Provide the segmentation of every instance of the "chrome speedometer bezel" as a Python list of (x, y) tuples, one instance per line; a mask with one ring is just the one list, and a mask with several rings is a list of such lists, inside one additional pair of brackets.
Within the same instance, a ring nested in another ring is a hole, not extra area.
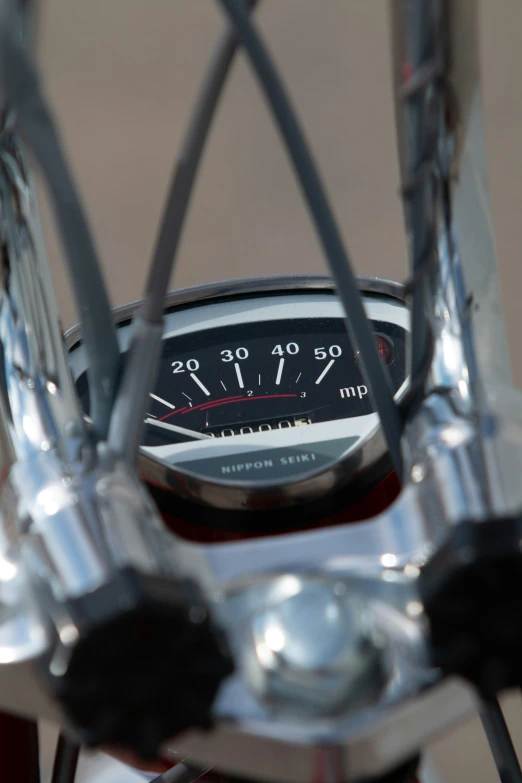
[[(381, 427), (377, 425), (361, 440), (356, 449), (324, 468), (290, 479), (273, 480), (254, 484), (244, 480), (213, 480), (192, 472), (186, 468), (173, 465), (140, 450), (139, 457), (139, 472), (142, 478), (160, 488), (168, 490), (185, 499), (216, 509), (245, 510), (297, 505), (303, 502), (314, 500), (325, 494), (340, 490), (346, 485), (356, 481), (368, 486), (387, 473), (387, 448)], [(241, 279), (196, 286), (169, 293), (165, 303), (165, 313), (180, 308), (195, 307), (218, 301), (277, 294), (308, 292), (334, 293), (335, 287), (330, 277), (318, 275), (291, 275)], [(362, 276), (357, 278), (361, 293), (404, 303), (404, 287), (398, 282), (374, 277)], [(129, 323), (140, 304), (139, 300), (113, 310), (116, 325), (121, 326)], [(65, 342), (69, 351), (74, 351), (81, 343), (80, 327), (76, 325), (65, 333)], [(397, 401), (405, 391), (404, 385), (396, 397)]]

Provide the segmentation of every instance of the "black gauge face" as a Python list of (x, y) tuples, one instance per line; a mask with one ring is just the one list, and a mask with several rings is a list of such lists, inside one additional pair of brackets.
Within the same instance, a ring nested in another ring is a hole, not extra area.
[[(329, 287), (293, 288), (264, 290), (264, 280), (225, 285), (223, 297), (215, 298), (215, 285), (207, 299), (198, 288), (196, 300), (175, 293), (164, 314), (164, 339), (156, 383), (148, 399), (141, 445), (140, 471), (142, 478), (181, 496), (215, 508), (238, 509), (296, 505), (356, 481), (358, 487), (367, 486), (384, 477), (390, 468), (378, 418), (360, 364), (347, 335), (341, 305)], [(372, 293), (362, 295), (381, 358), (387, 368), (394, 394), (406, 389), (406, 343), (410, 316), (388, 282), (382, 282), (382, 295), (377, 289), (379, 281), (372, 280)], [(80, 342), (70, 351), (70, 365), (85, 412), (89, 413), (86, 352)], [(130, 306), (118, 324), (118, 337), (124, 355), (132, 340), (131, 318), (136, 309)]]
[[(245, 435), (308, 426), (316, 423), (361, 416), (373, 412), (371, 397), (341, 318), (302, 318), (225, 326), (165, 339), (157, 382), (147, 408), (143, 445), (153, 447), (186, 442), (207, 436), (213, 439), (240, 438)], [(405, 330), (396, 324), (372, 320), (381, 357), (388, 367), (395, 393), (405, 380)], [(87, 383), (85, 372), (76, 382), (86, 412), (89, 408)]]

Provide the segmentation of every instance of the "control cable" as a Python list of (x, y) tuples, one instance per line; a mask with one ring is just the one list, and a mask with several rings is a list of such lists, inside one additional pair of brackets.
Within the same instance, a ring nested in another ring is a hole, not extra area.
[(502, 783), (522, 783), (522, 772), (506, 721), (499, 702), (496, 698), (485, 702), (479, 712), (482, 724)]
[(363, 373), (376, 410), (380, 417), (392, 461), (398, 476), (402, 478), (402, 462), (400, 441), (402, 430), (401, 416), (395, 404), (389, 376), (379, 356), (375, 340), (368, 321), (347, 252), (344, 246), (322, 183), (294, 111), (278, 73), (259, 34), (253, 24), (241, 0), (218, 0), (231, 21), (234, 25), (263, 89), (285, 143), (310, 211), (345, 312), (347, 329), (355, 350), (359, 352)]
[(62, 733), (60, 733), (57, 744), (55, 755), (52, 775), (50, 783), (74, 783), (80, 752), (80, 746), (75, 742), (67, 737)]
[[(179, 246), (194, 186), (211, 124), (238, 47), (237, 36), (234, 27), (228, 26), (218, 42), (205, 73), (196, 99), (173, 171), (147, 280), (144, 299), (134, 318), (132, 339), (112, 418), (109, 437), (110, 446), (118, 453), (134, 460), (137, 454), (149, 394), (153, 387), (163, 334), (163, 308), (170, 278), (177, 258)], [(249, 0), (244, 4), (248, 13), (258, 5), (258, 0)]]

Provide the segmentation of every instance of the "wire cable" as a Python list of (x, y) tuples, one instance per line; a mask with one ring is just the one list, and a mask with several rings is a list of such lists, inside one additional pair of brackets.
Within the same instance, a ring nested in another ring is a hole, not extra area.
[(66, 737), (63, 733), (60, 733), (55, 754), (52, 775), (50, 783), (74, 783), (80, 752), (80, 746), (75, 742)]
[[(238, 41), (234, 27), (230, 25), (220, 39), (207, 68), (192, 111), (171, 179), (145, 289), (144, 300), (134, 319), (132, 341), (114, 409), (109, 436), (109, 445), (117, 452), (134, 461), (138, 449), (148, 397), (154, 382), (163, 333), (163, 308), (169, 282), (177, 257), (180, 241), (204, 148), (220, 97), (238, 47)], [(258, 5), (258, 0), (249, 0), (245, 4), (248, 13)]]
[[(145, 297), (141, 310), (143, 317), (148, 321), (161, 319), (165, 297), (170, 277), (175, 261), (197, 173), (211, 124), (225, 83), (238, 47), (238, 42), (235, 30), (232, 26), (224, 32), (209, 62), (191, 114), (174, 170), (165, 204), (146, 287)], [(259, 0), (250, 0), (244, 4), (249, 13), (257, 6)]]
[(498, 700), (495, 699), (484, 703), (479, 712), (482, 724), (491, 749), (494, 760), (502, 783), (522, 783), (522, 772), (506, 721)]
[(67, 162), (52, 114), (40, 87), (38, 76), (17, 33), (19, 16), (13, 3), (7, 0), (0, 10), (0, 66), (3, 86), (11, 106), (16, 110), (17, 124), (23, 137), (32, 151), (43, 174), (49, 191), (71, 278), (82, 325), (82, 333), (88, 358), (88, 372), (94, 435), (102, 440), (106, 437), (118, 378), (120, 355), (110, 306), (97, 255), (80, 198)]
[[(427, 213), (426, 203), (432, 204), (433, 200), (428, 194), (431, 183), (431, 178), (429, 170), (412, 189), (407, 200), (412, 242), (412, 276), (416, 276), (420, 267), (427, 264), (434, 250), (433, 246), (434, 226), (430, 225), (432, 216)], [(407, 105), (412, 129), (410, 146), (412, 178), (420, 170), (425, 161), (431, 162), (433, 150), (430, 134), (426, 132), (426, 89), (419, 88), (412, 91)], [(412, 36), (411, 66), (414, 74), (422, 71), (422, 66), (433, 58), (433, 40), (430, 16), (426, 3), (416, 2), (411, 4), (412, 28), (415, 32)], [(412, 379), (418, 372), (424, 356), (427, 324), (425, 306), (425, 277), (423, 277), (412, 291), (412, 359), (411, 375)]]
[(347, 329), (355, 350), (360, 351), (363, 372), (375, 407), (379, 415), (392, 460), (398, 475), (402, 478), (402, 463), (400, 441), (402, 430), (401, 416), (395, 404), (389, 376), (379, 357), (376, 344), (366, 315), (353, 272), (322, 183), (294, 111), (275, 67), (241, 0), (218, 0), (230, 20), (234, 25), (263, 89), (285, 143), (310, 211), (345, 312)]

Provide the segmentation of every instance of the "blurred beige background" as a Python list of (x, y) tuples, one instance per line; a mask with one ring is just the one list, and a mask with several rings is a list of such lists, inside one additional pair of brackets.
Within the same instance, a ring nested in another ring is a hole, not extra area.
[[(139, 297), (176, 146), (180, 141), (191, 102), (222, 22), (217, 4), (211, 0), (43, 0), (40, 49), (48, 90), (53, 99), (104, 262), (115, 306)], [(317, 158), (358, 271), (401, 279), (406, 275), (405, 242), (399, 198), (392, 104), (386, 0), (264, 0), (258, 18), (293, 96)], [(199, 180), (173, 287), (241, 276), (291, 272), (322, 272), (325, 266), (286, 158), (247, 65), (239, 57), (218, 116)], [(522, 362), (517, 335), (522, 326), (520, 249), (522, 241), (522, 90), (521, 86), (522, 4), (517, 0), (482, 0), (483, 72), (493, 211), (509, 335), (516, 381), (522, 387)], [(496, 777), (476, 723), (456, 734), (437, 751), (443, 768), (453, 767), (447, 780), (487, 783)], [(56, 246), (50, 230), (51, 255), (65, 327), (76, 320)], [(522, 704), (512, 701), (510, 714), (521, 719)]]
[[(211, 47), (223, 23), (218, 6), (210, 0), (44, 0), (42, 11), (41, 59), (66, 142), (82, 190), (104, 262), (114, 304), (122, 304), (139, 296), (175, 151)], [(297, 105), (323, 174), (358, 271), (402, 279), (406, 271), (404, 234), (400, 207), (390, 83), (387, 0), (265, 0), (257, 14)], [(321, 272), (325, 266), (283, 150), (248, 67), (241, 56), (235, 68), (213, 132), (199, 181), (173, 287), (241, 276), (287, 272)], [(517, 382), (522, 386), (522, 362), (517, 355), (517, 335), (522, 323), (518, 292), (522, 222), (519, 215), (522, 198), (522, 90), (519, 52), (522, 38), (522, 5), (516, 0), (482, 0), (483, 68), (493, 208), (509, 332)], [(65, 326), (76, 319), (54, 241), (50, 243)]]

